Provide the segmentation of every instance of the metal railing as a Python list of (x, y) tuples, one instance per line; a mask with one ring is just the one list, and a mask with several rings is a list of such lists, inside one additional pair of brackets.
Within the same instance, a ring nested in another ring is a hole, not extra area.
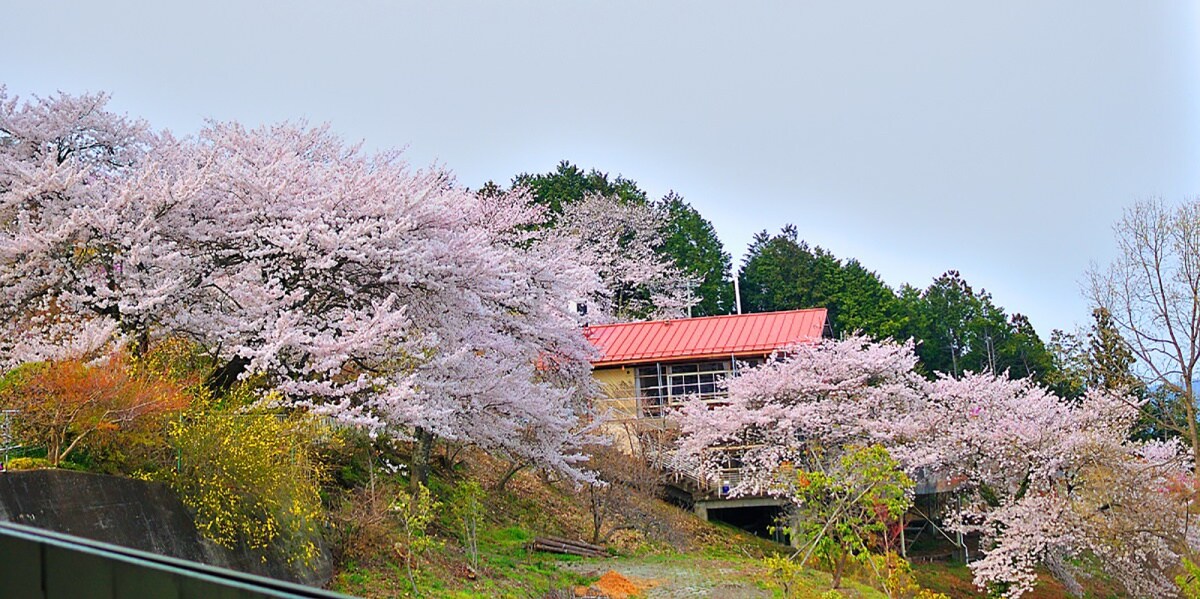
[(664, 473), (672, 483), (705, 495), (727, 497), (733, 489), (743, 481), (743, 469), (736, 467), (723, 468), (704, 474), (704, 469), (698, 460), (686, 457), (678, 453), (672, 446), (660, 443), (653, 435), (644, 435), (639, 438), (642, 452), (652, 467)]
[[(687, 458), (681, 455), (669, 444), (660, 443), (656, 435), (637, 434), (637, 442), (650, 465), (666, 475), (668, 481), (699, 494), (726, 498), (744, 479), (743, 470), (736, 466), (706, 472), (698, 460)], [(601, 397), (596, 402), (597, 410), (610, 422), (626, 425), (635, 424), (637, 430), (669, 430), (673, 424), (670, 419), (671, 410), (680, 407), (688, 400), (697, 399), (710, 406), (721, 405), (727, 401), (727, 393), (723, 389), (715, 393), (680, 396), (646, 396), (639, 394)]]
[(606, 396), (597, 399), (595, 403), (601, 413), (607, 410), (611, 411), (610, 419), (623, 420), (650, 419), (662, 419), (669, 418), (672, 411), (682, 408), (685, 403), (694, 399), (698, 399), (705, 404), (711, 406), (722, 405), (727, 402), (727, 392), (706, 394), (691, 394), (684, 396), (652, 396), (640, 395)]
[(352, 599), (346, 595), (150, 553), (13, 523), (0, 522), (0, 596), (34, 599), (137, 599), (146, 597), (179, 598), (276, 599)]

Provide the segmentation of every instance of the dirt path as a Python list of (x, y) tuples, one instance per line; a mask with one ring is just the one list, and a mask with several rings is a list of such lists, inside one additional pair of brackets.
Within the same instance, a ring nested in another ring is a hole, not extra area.
[(771, 597), (771, 593), (759, 588), (752, 582), (750, 574), (737, 564), (718, 560), (693, 559), (679, 560), (648, 558), (610, 558), (601, 560), (588, 560), (577, 562), (559, 563), (561, 568), (589, 576), (599, 577), (611, 569), (634, 582), (653, 584), (644, 594), (649, 599), (701, 599), (710, 598), (733, 599), (765, 599)]

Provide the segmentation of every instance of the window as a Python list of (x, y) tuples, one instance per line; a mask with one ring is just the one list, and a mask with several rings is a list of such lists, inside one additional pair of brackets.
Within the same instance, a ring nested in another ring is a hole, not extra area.
[(655, 366), (638, 367), (635, 380), (637, 397), (641, 408), (641, 417), (656, 418), (663, 416), (664, 408), (663, 386), (660, 382), (660, 370), (665, 367)]
[[(643, 417), (653, 418), (662, 417), (668, 408), (677, 407), (688, 397), (696, 397), (707, 402), (721, 401), (727, 395), (722, 381), (736, 374), (735, 364), (730, 360), (676, 364), (661, 364), (639, 367), (635, 374), (636, 389)], [(736, 369), (760, 364), (762, 360), (754, 360), (747, 362), (737, 362)]]

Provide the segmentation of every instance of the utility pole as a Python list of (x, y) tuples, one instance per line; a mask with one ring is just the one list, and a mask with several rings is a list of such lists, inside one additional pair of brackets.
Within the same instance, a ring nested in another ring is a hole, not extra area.
[(736, 314), (742, 314), (742, 310), (740, 294), (740, 289), (739, 278), (735, 275), (733, 279), (735, 295)]

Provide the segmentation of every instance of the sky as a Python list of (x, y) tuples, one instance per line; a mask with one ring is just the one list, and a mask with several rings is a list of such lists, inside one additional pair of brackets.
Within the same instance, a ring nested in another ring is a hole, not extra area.
[(0, 83), (18, 97), (108, 91), (111, 108), (181, 134), (195, 133), (209, 118), (255, 125), (290, 120), (329, 124), (340, 135), (374, 149), (404, 147), (410, 164), (444, 166), (473, 189), (490, 180), (506, 183), (518, 172), (550, 172), (561, 159), (634, 180), (654, 198), (674, 189), (713, 223), (737, 267), (754, 233), (794, 223), (804, 239), (878, 272), (888, 284), (923, 286), (952, 268), (1010, 312), (1026, 313), (1041, 334), (1087, 324), (1090, 310), (1079, 289), (1090, 263), (1105, 265), (1115, 253), (1111, 226), (1133, 202), (1155, 196), (1182, 202), (1200, 191), (1200, 4), (1183, 1), (830, 2), (624, 1), (372, 1), (36, 2), (0, 0), (6, 22), (0, 54)]

